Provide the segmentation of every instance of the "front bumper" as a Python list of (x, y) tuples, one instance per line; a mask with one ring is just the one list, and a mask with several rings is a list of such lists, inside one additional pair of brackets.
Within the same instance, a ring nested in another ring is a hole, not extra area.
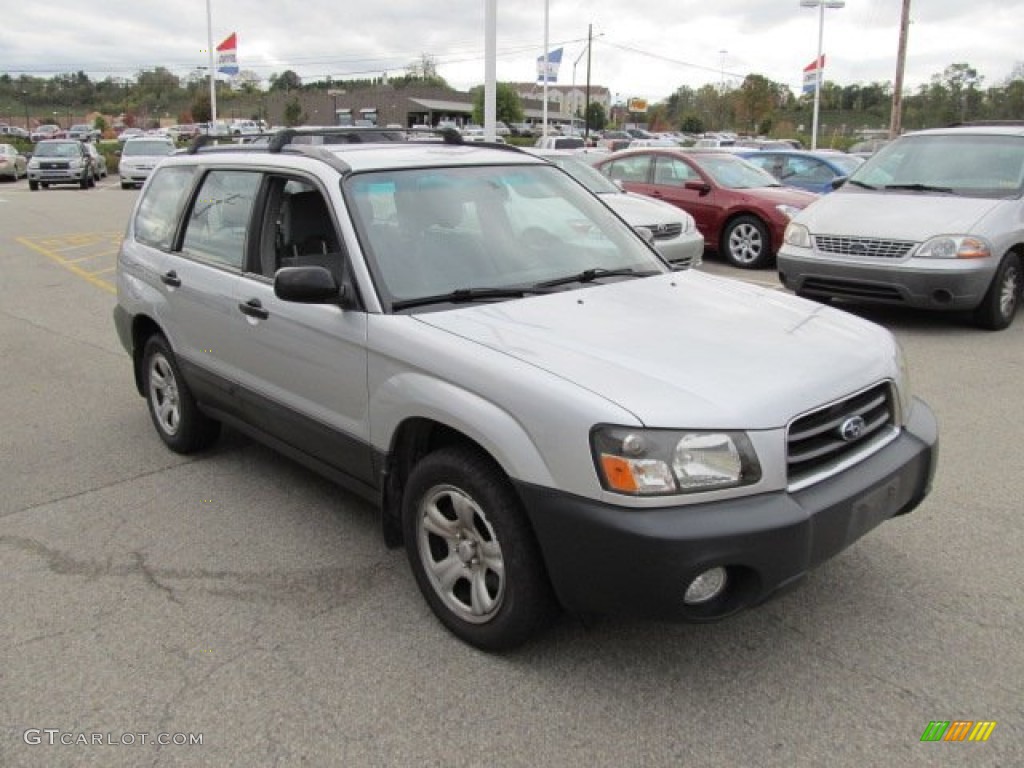
[(803, 295), (833, 297), (930, 309), (967, 310), (975, 308), (983, 300), (999, 260), (991, 258), (966, 260), (948, 259), (908, 259), (889, 264), (856, 260), (819, 257), (811, 251), (784, 246), (777, 258), (779, 277), (785, 287)]
[(696, 267), (701, 265), (704, 249), (704, 241), (702, 235), (695, 233), (683, 233), (677, 237), (660, 240), (655, 238), (653, 245), (660, 255), (671, 264), (678, 266)]
[(68, 169), (30, 169), (28, 171), (28, 177), (30, 181), (48, 184), (80, 184), (82, 180), (90, 178), (90, 172), (88, 168)]
[[(937, 459), (937, 425), (933, 414), (926, 404), (916, 400), (911, 421), (896, 440), (852, 468), (798, 492), (782, 491), (720, 502), (649, 509), (622, 508), (536, 486), (517, 485), (542, 550), (553, 587), (562, 605), (571, 612), (629, 614), (655, 618), (700, 621), (719, 619), (764, 600), (801, 580), (812, 568), (833, 557), (883, 521), (912, 511), (929, 493)], [(688, 585), (701, 571), (724, 565), (730, 578), (724, 594), (698, 606), (685, 605), (683, 596)]]

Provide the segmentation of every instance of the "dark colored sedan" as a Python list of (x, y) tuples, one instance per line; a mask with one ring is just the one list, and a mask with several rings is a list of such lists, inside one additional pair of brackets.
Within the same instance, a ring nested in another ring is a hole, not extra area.
[(794, 187), (821, 194), (831, 192), (836, 179), (847, 177), (864, 162), (863, 158), (839, 152), (823, 152), (792, 150), (778, 150), (772, 149), (740, 153), (740, 156), (769, 173), (784, 185)]
[(784, 187), (770, 175), (734, 154), (719, 152), (689, 152), (680, 149), (653, 147), (618, 152), (594, 163), (604, 174), (621, 183), (627, 190), (654, 197), (676, 205), (692, 215), (708, 249), (716, 251), (736, 267), (750, 269), (768, 267), (782, 244), (785, 227), (793, 216), (816, 199), (817, 195), (800, 190)]

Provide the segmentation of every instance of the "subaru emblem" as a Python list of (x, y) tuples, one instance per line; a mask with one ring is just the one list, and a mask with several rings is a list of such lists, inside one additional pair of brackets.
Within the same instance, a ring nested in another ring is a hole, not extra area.
[(851, 442), (860, 438), (863, 434), (866, 426), (866, 423), (862, 416), (857, 415), (846, 419), (841, 425), (839, 429), (839, 433), (842, 439), (847, 442)]

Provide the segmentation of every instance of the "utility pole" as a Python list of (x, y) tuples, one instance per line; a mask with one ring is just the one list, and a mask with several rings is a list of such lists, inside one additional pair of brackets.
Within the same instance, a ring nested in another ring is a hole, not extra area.
[(902, 128), (902, 93), (910, 15), (910, 0), (903, 0), (898, 48), (897, 67), (894, 84), (889, 138), (894, 139), (900, 135)]

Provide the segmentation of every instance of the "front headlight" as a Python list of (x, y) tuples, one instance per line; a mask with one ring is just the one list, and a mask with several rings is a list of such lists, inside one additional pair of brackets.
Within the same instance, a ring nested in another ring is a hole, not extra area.
[(811, 248), (811, 239), (809, 231), (806, 226), (791, 221), (787, 226), (784, 233), (784, 243), (796, 247)]
[(595, 463), (604, 488), (613, 492), (638, 496), (675, 494), (717, 490), (756, 483), (761, 478), (761, 469), (750, 440), (744, 433), (731, 431), (689, 431), (642, 429), (601, 425), (592, 431), (591, 440)]
[(932, 238), (923, 243), (915, 256), (922, 258), (965, 259), (984, 258), (991, 256), (991, 247), (984, 239), (966, 235), (945, 235)]
[(83, 168), (83, 161), (80, 159), (73, 159), (69, 161), (69, 168), (73, 170), (77, 170)]
[(35, 158), (31, 158), (28, 163), (28, 168), (33, 169), (38, 169), (40, 165), (40, 161)]

